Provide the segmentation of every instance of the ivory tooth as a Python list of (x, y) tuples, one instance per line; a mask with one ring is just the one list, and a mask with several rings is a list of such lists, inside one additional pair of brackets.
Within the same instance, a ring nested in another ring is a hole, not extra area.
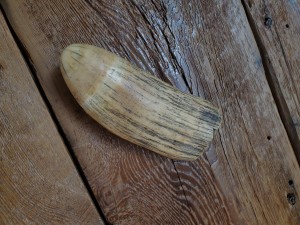
[(221, 119), (218, 109), (213, 106), (207, 101), (195, 96), (183, 93), (164, 82), (145, 72), (135, 67), (127, 61), (110, 52), (94, 46), (82, 44), (74, 44), (67, 47), (63, 52), (61, 58), (61, 67), (62, 73), (67, 85), (77, 101), (86, 112), (99, 123), (113, 133), (131, 142), (160, 154), (174, 159), (187, 160), (195, 160), (208, 146), (213, 137), (213, 131), (219, 127)]

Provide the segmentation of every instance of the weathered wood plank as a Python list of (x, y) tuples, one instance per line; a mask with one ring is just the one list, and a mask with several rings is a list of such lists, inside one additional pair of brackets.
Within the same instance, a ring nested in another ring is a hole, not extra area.
[[(30, 55), (44, 89), (82, 166), (100, 204), (109, 220), (115, 223), (129, 223), (224, 224), (233, 222), (235, 211), (239, 212), (239, 224), (299, 224), (299, 202), (293, 205), (288, 203), (287, 194), (294, 194), (297, 198), (300, 184), (299, 169), (284, 128), (281, 122), (267, 82), (259, 53), (241, 3), (236, 1), (202, 1), (75, 1), (56, 1), (39, 3), (31, 1), (4, 1), (4, 8), (14, 28)], [(62, 48), (73, 42), (83, 42), (103, 47), (127, 58), (132, 62), (178, 87), (180, 90), (202, 96), (212, 101), (222, 109), (224, 120), (207, 155), (210, 165), (202, 157), (193, 163), (181, 162), (173, 162), (146, 151), (142, 152), (132, 145), (111, 135), (86, 116), (76, 104), (66, 89), (58, 69), (58, 58)], [(215, 181), (214, 175), (219, 180), (230, 206), (225, 204), (224, 196)], [(289, 185), (289, 179), (293, 179), (294, 185)]]
[(47, 110), (18, 48), (13, 39), (1, 13), (0, 18), (0, 129), (0, 224), (103, 224), (79, 176)]
[(272, 0), (262, 1), (244, 1), (244, 4), (257, 38), (260, 43), (260, 49), (262, 53), (268, 73), (268, 78), (272, 84), (273, 92), (277, 99), (277, 103), (281, 112), (281, 116), (284, 122), (295, 151), (298, 161), (300, 161), (300, 2), (293, 0), (286, 1), (282, 0), (277, 1)]
[[(224, 192), (233, 199), (233, 203), (239, 212), (239, 216), (242, 224), (298, 224), (300, 220), (298, 212), (299, 208), (299, 202), (292, 206), (287, 202), (287, 194), (297, 195), (299, 191), (299, 169), (291, 147), (277, 111), (268, 86), (258, 50), (242, 7), (241, 3), (234, 1), (221, 2), (217, 1), (195, 1), (190, 4), (196, 7), (195, 11), (181, 10), (183, 8), (188, 8), (189, 3), (178, 2), (168, 6), (172, 10), (168, 11), (168, 20), (171, 31), (176, 38), (175, 46), (179, 49), (177, 53), (177, 60), (181, 65), (187, 80), (195, 95), (199, 93), (207, 98), (218, 103), (222, 110), (223, 116), (223, 123), (216, 139), (215, 150), (217, 154), (216, 158), (211, 160), (213, 170), (221, 182)], [(289, 179), (297, 180), (294, 188), (289, 185)], [(187, 167), (181, 174), (187, 173)], [(183, 21), (191, 21), (187, 25)], [(151, 17), (151, 12), (145, 10)]]
[[(112, 135), (87, 116), (74, 100), (64, 82), (59, 69), (59, 60), (61, 51), (70, 44), (76, 42), (83, 42), (105, 47), (110, 50), (130, 59), (141, 67), (160, 75), (166, 79), (165, 74), (175, 81), (173, 71), (177, 70), (178, 84), (185, 88), (183, 79), (175, 66), (166, 45), (163, 54), (168, 54), (164, 61), (158, 50), (148, 45), (138, 36), (134, 37), (130, 35), (138, 35), (136, 28), (137, 23), (141, 23), (139, 29), (144, 38), (150, 38), (148, 44), (152, 45), (153, 38), (149, 30), (145, 29), (148, 25), (143, 19), (137, 8), (131, 3), (126, 1), (105, 1), (96, 3), (104, 6), (95, 5), (82, 1), (49, 1), (45, 2), (27, 1), (3, 1), (3, 5), (12, 25), (28, 52), (30, 56), (46, 94), (82, 167), (99, 203), (110, 223), (118, 224), (230, 224), (234, 210), (229, 209), (207, 162), (202, 162), (205, 166), (197, 172), (197, 178), (191, 185), (193, 194), (192, 199), (187, 199), (176, 170), (173, 161), (137, 147)], [(165, 71), (158, 72), (162, 68), (154, 63), (164, 63), (165, 66), (169, 65), (169, 72)], [(115, 16), (115, 23), (109, 24)], [(127, 38), (123, 42), (118, 38)], [(119, 29), (119, 33), (114, 33)]]

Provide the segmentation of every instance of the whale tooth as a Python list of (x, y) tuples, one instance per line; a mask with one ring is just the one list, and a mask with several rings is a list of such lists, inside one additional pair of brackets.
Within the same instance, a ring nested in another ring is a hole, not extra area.
[(175, 159), (184, 160), (195, 160), (200, 154), (206, 150), (213, 137), (213, 131), (219, 127), (221, 120), (220, 111), (207, 101), (195, 96), (183, 93), (168, 84), (149, 74), (137, 68), (124, 59), (104, 49), (89, 45), (83, 44), (74, 44), (67, 47), (63, 52), (61, 56), (61, 68), (62, 74), (67, 85), (74, 97), (85, 111), (100, 124), (113, 133), (124, 139), (162, 155)]

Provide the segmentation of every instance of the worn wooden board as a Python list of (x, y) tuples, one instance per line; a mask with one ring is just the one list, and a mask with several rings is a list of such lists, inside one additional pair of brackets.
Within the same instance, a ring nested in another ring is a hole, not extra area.
[[(241, 3), (236, 1), (202, 1), (80, 1), (54, 1), (41, 3), (30, 1), (3, 1), (5, 11), (13, 27), (29, 54), (34, 65), (41, 83), (58, 118), (80, 162), (103, 211), (110, 222), (122, 224), (146, 223), (175, 224), (299, 224), (299, 200), (293, 205), (288, 203), (287, 194), (293, 194), (298, 198), (299, 184), (299, 168), (270, 91), (257, 47)], [(95, 123), (82, 112), (66, 89), (58, 69), (58, 58), (62, 48), (73, 42), (83, 42), (103, 47), (125, 57), (138, 66), (177, 86), (180, 90), (202, 96), (212, 101), (221, 108), (224, 120), (207, 155), (207, 161), (203, 158), (191, 163), (185, 162), (175, 162), (140, 149), (110, 134)], [(220, 181), (222, 192), (215, 180), (215, 176)], [(236, 212), (238, 212), (238, 221), (234, 221)], [(293, 186), (289, 185), (289, 180), (293, 180)]]
[[(131, 35), (122, 46), (115, 33), (119, 27), (111, 30), (108, 22), (112, 20), (111, 16), (120, 16), (117, 21), (127, 22), (128, 36), (133, 30), (137, 36), (136, 23), (141, 22), (141, 32), (147, 32), (145, 38), (151, 38), (149, 31), (142, 29), (148, 25), (142, 20), (138, 10), (129, 2), (124, 4), (120, 1), (102, 2), (102, 16), (98, 5), (94, 6), (82, 1), (53, 1), (49, 2), (23, 1), (4, 1), (3, 5), (10, 19), (11, 23), (28, 52), (44, 90), (79, 161), (99, 203), (108, 221), (114, 224), (217, 224), (230, 224), (233, 219), (229, 212), (234, 211), (227, 206), (224, 198), (207, 162), (201, 160), (201, 170), (190, 171), (182, 177), (187, 181), (191, 179), (190, 190), (183, 191), (180, 178), (172, 160), (160, 156), (138, 147), (116, 137), (108, 132), (86, 115), (73, 98), (64, 82), (58, 66), (60, 54), (64, 47), (75, 42), (84, 42), (102, 46), (124, 56), (131, 53), (131, 61), (167, 79), (159, 66), (152, 66), (148, 63), (148, 59), (155, 63), (163, 63), (170, 66), (169, 71), (176, 70), (170, 55), (163, 61), (143, 54), (153, 54), (153, 57), (162, 57), (153, 46), (148, 48), (143, 43), (138, 53), (137, 44), (131, 46)], [(185, 85), (181, 77), (177, 84)], [(163, 71), (167, 74), (173, 79), (171, 72)], [(123, 27), (121, 31), (125, 29), (123, 22), (118, 25)], [(117, 13), (116, 10), (122, 10), (124, 14)], [(170, 54), (166, 47), (165, 54)], [(196, 173), (190, 177), (188, 173)], [(128, 48), (128, 51), (124, 51), (124, 47)], [(135, 14), (129, 16), (130, 12)], [(143, 53), (143, 48), (147, 52)], [(139, 42), (143, 41), (140, 37)], [(136, 16), (136, 20), (132, 19)]]
[(13, 39), (1, 13), (0, 18), (0, 129), (0, 224), (103, 224), (103, 223), (84, 186), (59, 135), (27, 67), (16, 44)]
[[(186, 5), (180, 3), (169, 5), (170, 9), (168, 21), (173, 34), (176, 38), (175, 46), (181, 49), (177, 55), (177, 61), (181, 62), (186, 78), (194, 94), (201, 94), (217, 103), (221, 107), (223, 115), (223, 123), (217, 136), (215, 148), (217, 156), (211, 160), (213, 170), (220, 181), (224, 191), (229, 197), (232, 192), (233, 201), (238, 211), (242, 224), (299, 224), (299, 203), (292, 206), (287, 202), (287, 194), (296, 194), (299, 189), (299, 168), (279, 117), (266, 80), (259, 53), (241, 4), (235, 1), (222, 2), (216, 1), (209, 2), (195, 1), (190, 4), (199, 8), (184, 11), (180, 9), (190, 6), (187, 2)], [(288, 179), (294, 179), (295, 186), (291, 187)], [(187, 24), (181, 21), (192, 21)], [(188, 171), (184, 169), (183, 174)]]
[(283, 121), (291, 139), (298, 161), (300, 161), (300, 2), (293, 0), (283, 1), (285, 0), (273, 1), (245, 1), (245, 5), (249, 19), (255, 31), (258, 42), (260, 42), (261, 49), (268, 73), (269, 78), (272, 83), (273, 92), (277, 99), (278, 105)]

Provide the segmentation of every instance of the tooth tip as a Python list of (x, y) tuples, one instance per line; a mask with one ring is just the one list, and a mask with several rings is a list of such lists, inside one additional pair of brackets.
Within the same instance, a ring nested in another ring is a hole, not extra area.
[[(80, 61), (83, 55), (81, 47), (77, 44), (72, 44), (63, 50), (61, 57), (61, 67), (62, 67), (64, 72), (68, 74), (69, 73), (71, 73), (77, 70), (80, 63)], [(64, 75), (66, 75), (65, 73)]]
[(92, 71), (91, 70), (91, 61), (95, 60), (91, 54), (91, 50), (89, 46), (84, 44), (72, 44), (64, 49), (61, 55), (61, 60), (60, 65), (63, 77), (67, 85), (76, 99), (81, 102), (86, 98), (89, 89), (93, 86), (98, 74)]

